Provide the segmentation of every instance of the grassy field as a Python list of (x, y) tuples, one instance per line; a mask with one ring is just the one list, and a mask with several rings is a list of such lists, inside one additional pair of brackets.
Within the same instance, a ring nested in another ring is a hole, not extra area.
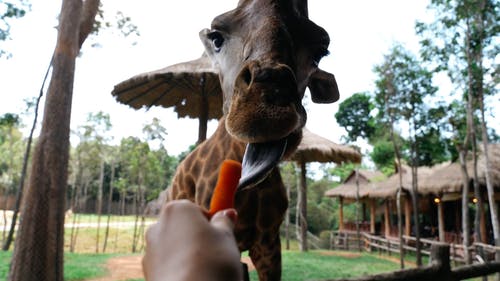
[[(111, 226), (109, 229), (106, 251), (108, 253), (132, 253), (132, 242), (134, 229), (135, 217), (133, 216), (111, 216)], [(74, 252), (79, 253), (96, 253), (97, 231), (96, 225), (98, 221), (98, 217), (96, 215), (78, 214), (76, 219), (77, 223), (85, 226), (79, 227)], [(99, 236), (99, 252), (102, 252), (105, 238), (105, 232), (107, 219), (106, 215), (101, 217)], [(141, 228), (141, 221), (139, 217), (138, 225), (139, 229), (138, 233), (139, 236), (137, 248), (139, 250), (143, 248), (143, 238), (142, 236), (147, 226)], [(70, 240), (72, 229), (68, 226), (65, 230), (65, 250), (70, 251)], [(145, 222), (148, 224), (156, 220), (151, 218), (146, 218)], [(73, 219), (71, 218), (66, 220), (66, 224), (69, 224), (73, 223)], [(123, 224), (117, 228), (116, 224)], [(94, 227), (88, 227), (91, 223)]]
[[(105, 275), (106, 271), (105, 265), (107, 259), (117, 255), (109, 254), (79, 254), (65, 253), (64, 276), (64, 280), (70, 281), (83, 280)], [(0, 280), (5, 280), (7, 276), (8, 268), (11, 258), (12, 252), (6, 252), (0, 251)]]
[[(385, 256), (381, 257), (377, 254), (336, 251), (312, 251), (305, 253), (299, 253), (297, 241), (292, 241), (290, 250), (283, 252), (283, 276), (282, 280), (287, 281), (310, 280), (308, 279), (347, 278), (356, 277), (399, 270), (399, 262), (398, 257), (393, 255), (390, 260)], [(109, 231), (107, 248), (106, 253), (102, 253), (105, 230), (106, 217), (101, 218), (101, 229), (99, 233), (99, 254), (96, 254), (97, 228), (93, 226), (79, 227), (75, 253), (69, 253), (69, 247), (71, 228), (66, 228), (65, 235), (65, 280), (84, 280), (106, 275), (106, 259), (125, 254), (130, 255), (132, 247), (133, 230), (135, 218), (133, 216), (127, 217), (121, 217), (113, 216), (111, 222), (116, 223), (126, 222), (126, 226), (116, 227), (111, 227)], [(5, 280), (12, 252), (0, 252), (0, 280)], [(93, 215), (82, 215), (78, 221), (82, 224), (92, 224), (97, 222), (97, 217)], [(414, 257), (407, 256), (407, 268), (414, 266)], [(140, 255), (143, 245), (143, 238), (141, 235), (137, 248)], [(256, 271), (250, 271), (251, 280), (258, 280)], [(69, 219), (66, 223), (71, 223), (73, 219)], [(144, 228), (138, 232), (142, 235)], [(131, 280), (130, 281), (141, 281), (142, 279)]]
[[(353, 253), (325, 251), (313, 251), (306, 253), (302, 253), (295, 251), (285, 251), (283, 254), (283, 276), (282, 280), (287, 281), (348, 277), (360, 276), (364, 275), (390, 271), (397, 269), (398, 265), (393, 262), (378, 258), (374, 255)], [(75, 254), (67, 253), (65, 256), (65, 280), (71, 281), (76, 280), (83, 280), (104, 275), (106, 272), (105, 268), (106, 260), (117, 255), (109, 254)], [(8, 264), (10, 262), (11, 252), (0, 252), (0, 280), (6, 279)], [(258, 280), (256, 272), (250, 272), (251, 280)]]

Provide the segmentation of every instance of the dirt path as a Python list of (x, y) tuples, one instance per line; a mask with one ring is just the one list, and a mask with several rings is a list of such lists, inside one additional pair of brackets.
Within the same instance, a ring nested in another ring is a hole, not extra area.
[(86, 280), (89, 281), (119, 281), (124, 280), (144, 278), (142, 271), (141, 261), (142, 257), (141, 255), (134, 255), (132, 256), (122, 256), (109, 259), (106, 265), (108, 271), (108, 275), (98, 278)]
[[(89, 281), (121, 281), (133, 279), (137, 279), (144, 278), (141, 265), (142, 255), (134, 255), (132, 256), (122, 256), (109, 259), (106, 265), (108, 272), (109, 272), (107, 276), (86, 280)], [(241, 261), (247, 263), (249, 270), (255, 270), (253, 265), (248, 257), (243, 257)]]

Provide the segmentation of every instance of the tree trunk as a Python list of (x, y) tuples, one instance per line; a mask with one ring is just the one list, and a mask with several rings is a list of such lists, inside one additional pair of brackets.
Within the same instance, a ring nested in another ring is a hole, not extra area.
[(69, 155), (69, 128), (71, 113), (71, 106), (76, 54), (78, 54), (78, 41), (79, 20), (75, 23), (73, 19), (79, 19), (83, 3), (79, 1), (71, 1), (65, 0), (62, 6), (59, 28), (59, 33), (54, 56), (52, 76), (45, 105), (45, 110), (41, 132), (34, 154), (28, 191), (23, 209), (23, 219), (20, 224), (13, 255), (9, 280), (63, 280), (64, 213), (67, 178), (67, 167)]
[[(87, 36), (86, 28), (91, 30), (99, 1), (86, 0), (84, 8), (80, 0), (63, 0), (62, 5), (56, 47), (54, 52), (52, 76), (45, 104), (45, 110), (39, 139), (34, 152), (28, 190), (25, 198), (26, 202), (23, 208), (23, 219), (20, 224), (12, 259), (9, 280), (63, 281), (63, 271), (64, 222), (69, 153), (69, 141), (72, 95), (75, 69), (75, 61), (81, 45)], [(89, 19), (81, 16), (84, 11)], [(90, 28), (85, 25), (89, 22)]]
[(361, 244), (360, 223), (360, 219), (359, 212), (360, 206), (359, 183), (359, 169), (357, 166), (355, 169), (355, 174), (356, 194), (356, 212), (355, 210), (356, 216), (356, 236), (358, 240), (358, 248), (360, 252), (362, 249)]
[[(495, 193), (491, 179), (491, 164), (488, 152), (488, 142), (489, 142), (486, 122), (485, 118), (484, 99), (484, 90), (481, 84), (477, 95), (481, 117), (481, 130), (483, 145), (484, 160), (486, 169), (485, 173), (487, 194), (494, 240), (495, 246), (500, 246), (500, 227), (498, 215), (498, 207), (495, 201)], [(483, 61), (482, 52), (483, 49), (482, 44), (477, 53), (477, 64), (481, 66), (482, 70)], [(484, 22), (480, 17), (476, 17), (475, 22), (479, 30), (484, 31)], [(497, 251), (495, 257), (496, 261), (500, 261), (500, 251)], [(485, 3), (482, 0), (480, 4), (484, 10)], [(500, 281), (500, 274), (497, 274), (496, 278)]]
[(300, 190), (298, 195), (299, 207), (300, 213), (299, 211), (300, 229), (300, 250), (303, 252), (308, 251), (307, 234), (307, 202), (306, 173), (305, 162), (300, 160), (300, 171), (301, 169), (300, 178), (300, 183), (299, 188)]
[(78, 211), (77, 206), (79, 198), (79, 191), (80, 193), (79, 185), (78, 185), (75, 180), (74, 187), (74, 191), (72, 201), (73, 218), (70, 236), (70, 252), (74, 252), (75, 243), (74, 245), (74, 243), (75, 231), (76, 224), (77, 212)]
[(110, 186), (107, 207), (107, 220), (105, 234), (103, 248), (103, 250), (101, 251), (105, 252), (106, 250), (109, 233), (110, 223), (111, 213), (111, 209), (113, 193), (113, 186), (115, 170), (115, 164), (114, 162), (112, 163), (111, 172)]
[(418, 207), (419, 203), (418, 180), (419, 152), (416, 144), (417, 142), (417, 125), (416, 121), (414, 117), (412, 117), (412, 125), (410, 131), (410, 135), (414, 135), (411, 143), (412, 167), (411, 166), (412, 174), (412, 192), (411, 196), (413, 211), (413, 217), (415, 229), (416, 245), (416, 262), (418, 267), (422, 266), (421, 244), (420, 241), (420, 232), (419, 209)]
[[(387, 109), (387, 113), (390, 119), (390, 135), (394, 148), (397, 163), (399, 179), (399, 185), (397, 193), (396, 202), (397, 210), (398, 224), (400, 259), (400, 266), (402, 270), (404, 267), (404, 252), (402, 232), (403, 232), (402, 219), (401, 201), (401, 197), (403, 189), (402, 168), (400, 151), (394, 135), (394, 124), (395, 122), (394, 117), (391, 113), (388, 107), (389, 101), (386, 94), (385, 99)], [(394, 90), (390, 84), (389, 87), (389, 92), (393, 92)]]
[(104, 159), (105, 158), (101, 159), (100, 170), (100, 175), (98, 191), (97, 196), (97, 204), (96, 209), (97, 219), (96, 240), (96, 246), (95, 250), (97, 254), (99, 251), (100, 231), (100, 227), (102, 211), (103, 186), (104, 184), (104, 167), (105, 167), (104, 163)]
[(134, 194), (134, 199), (133, 203), (135, 216), (134, 227), (133, 233), (132, 248), (132, 253), (135, 253), (137, 250), (137, 242), (138, 222), (139, 219), (138, 202), (139, 191), (137, 190)]
[[(290, 233), (289, 229), (290, 223), (290, 205), (289, 205), (286, 211), (285, 218), (285, 235), (286, 247), (285, 245), (286, 250), (290, 250)], [(287, 199), (289, 203), (290, 201), (290, 187), (291, 186), (287, 185), (286, 189)]]
[(461, 171), (463, 184), (462, 193), (462, 223), (463, 241), (464, 253), (466, 264), (471, 264), (471, 258), (469, 250), (470, 242), (470, 236), (469, 229), (470, 231), (469, 220), (468, 198), (469, 188), (469, 178), (468, 173), (466, 167), (466, 148), (465, 151), (459, 150), (459, 157), (461, 165)]

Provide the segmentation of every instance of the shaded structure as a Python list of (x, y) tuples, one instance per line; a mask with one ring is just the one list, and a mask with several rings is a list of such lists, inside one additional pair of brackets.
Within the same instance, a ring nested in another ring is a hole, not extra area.
[[(412, 231), (411, 227), (412, 223), (411, 220), (412, 204), (411, 200), (412, 188), (412, 178), (411, 167), (403, 164), (400, 171), (398, 171), (385, 180), (377, 183), (375, 188), (368, 193), (368, 196), (373, 199), (380, 199), (384, 206), (384, 232), (386, 237), (391, 236), (397, 236), (398, 232), (397, 227), (392, 227), (393, 223), (391, 221), (391, 214), (395, 212), (394, 210), (396, 205), (397, 195), (400, 184), (400, 173), (402, 177), (402, 184), (401, 182), (402, 192), (401, 197), (404, 207), (404, 235), (411, 235)], [(418, 167), (417, 172), (418, 179), (424, 178), (431, 174), (431, 168), (427, 167)], [(420, 208), (428, 209), (426, 205), (421, 203)]]
[[(435, 238), (448, 243), (462, 243), (462, 213), (461, 206), (463, 183), (460, 164), (447, 162), (430, 167), (418, 167), (418, 190), (419, 200), (418, 209), (424, 226), (421, 230), (422, 237)], [(399, 174), (402, 174), (402, 197), (404, 204), (404, 235), (414, 235), (413, 223), (411, 214), (413, 210), (411, 202), (412, 190), (412, 184), (411, 167), (403, 165), (401, 170), (384, 180), (372, 181), (368, 183), (364, 182), (360, 171), (359, 200), (364, 203), (373, 203), (377, 206), (370, 207), (376, 214), (383, 213), (383, 218), (380, 233), (387, 237), (393, 237), (398, 235), (394, 215), (396, 211), (395, 203), (399, 185)], [(476, 210), (487, 210), (487, 208), (474, 208), (474, 204), (481, 201), (486, 207), (487, 203), (486, 196), (487, 196), (485, 175), (486, 171), (484, 155), (480, 150), (478, 160), (478, 175), (477, 182), (480, 188), (480, 192), (483, 200), (476, 200), (473, 189), (473, 160), (471, 154), (467, 160), (467, 171), (470, 176), (469, 181), (470, 190), (468, 198), (471, 207)], [(500, 201), (500, 144), (490, 144), (488, 149), (491, 165), (490, 176), (495, 192), (495, 200), (498, 205)], [(356, 187), (352, 180), (353, 174), (342, 185), (326, 192), (324, 196), (338, 197), (340, 202), (354, 202), (356, 197)], [(480, 217), (480, 225), (483, 236), (482, 241), (492, 244), (492, 237), (487, 237), (491, 229), (491, 220), (489, 212), (481, 212)], [(339, 230), (347, 229), (342, 218)], [(373, 226), (370, 222), (370, 232), (373, 233)], [(370, 218), (371, 223), (374, 218)]]
[[(461, 228), (461, 206), (463, 183), (460, 163), (456, 162), (452, 163), (445, 163), (434, 167), (431, 174), (420, 181), (419, 186), (419, 193), (427, 198), (434, 203), (436, 209), (433, 214), (437, 219), (438, 236), (440, 241), (455, 242), (460, 242), (461, 238), (460, 234)], [(482, 237), (481, 241), (490, 242), (492, 238), (487, 235), (491, 226), (487, 223), (491, 221), (490, 214), (484, 212), (484, 206), (488, 205), (486, 185), (486, 166), (484, 153), (480, 150), (477, 164), (478, 176), (477, 181), (480, 191), (482, 201), (475, 197), (473, 186), (474, 182), (473, 174), (474, 164), (470, 153), (466, 163), (466, 168), (469, 175), (469, 191), (468, 199), (473, 205), (481, 201), (483, 205), (482, 208), (474, 208), (480, 212), (480, 226)], [(497, 204), (500, 200), (500, 144), (489, 144), (490, 174), (491, 181), (495, 192), (495, 200)]]
[(307, 251), (308, 248), (307, 243), (307, 203), (306, 164), (308, 162), (323, 162), (321, 163), (333, 162), (339, 164), (348, 162), (361, 163), (361, 155), (358, 151), (351, 147), (335, 143), (325, 138), (310, 132), (307, 128), (303, 128), (303, 138), (297, 149), (291, 157), (291, 160), (296, 162), (300, 168), (300, 183), (298, 192), (297, 209), (299, 216), (299, 221), (297, 222), (300, 227), (299, 235), (300, 247), (302, 251)]
[(212, 66), (211, 61), (204, 53), (201, 58), (195, 60), (172, 65), (155, 71), (143, 73), (132, 77), (116, 85), (113, 90), (112, 94), (118, 102), (126, 104), (135, 109), (139, 109), (144, 108), (148, 109), (154, 106), (173, 107), (179, 118), (187, 117), (199, 119), (199, 131), (197, 143), (199, 144), (206, 139), (207, 127), (208, 120), (213, 119), (219, 119), (222, 115), (222, 93), (217, 70)]
[(368, 197), (369, 192), (373, 190), (376, 186), (376, 182), (386, 179), (385, 175), (378, 171), (362, 170), (353, 170), (346, 178), (341, 185), (338, 186), (325, 192), (325, 196), (330, 197), (337, 197), (339, 201), (339, 231), (350, 230), (354, 230), (354, 226), (350, 225), (346, 226), (344, 221), (343, 208), (345, 203), (351, 203), (359, 201), (362, 205), (363, 222), (367, 220), (364, 219), (366, 206), (369, 206), (370, 212), (370, 222), (368, 227), (362, 223), (361, 228), (362, 231), (369, 231), (371, 234), (376, 232), (376, 199)]

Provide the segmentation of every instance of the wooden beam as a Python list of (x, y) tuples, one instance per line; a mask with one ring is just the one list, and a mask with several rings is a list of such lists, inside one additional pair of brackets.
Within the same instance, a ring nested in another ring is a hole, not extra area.
[(371, 199), (370, 202), (370, 233), (373, 234), (374, 234), (376, 230), (375, 231), (376, 215), (376, 203), (375, 199)]
[(339, 231), (344, 231), (344, 225), (343, 208), (343, 197), (339, 197)]
[(439, 241), (441, 242), (445, 242), (445, 238), (444, 219), (444, 209), (443, 205), (444, 203), (442, 201), (437, 204), (438, 214), (438, 225)]
[(411, 234), (411, 199), (408, 195), (407, 197), (406, 195), (404, 203), (405, 213), (405, 234), (406, 236), (410, 236)]
[(385, 201), (384, 210), (384, 218), (385, 232), (385, 236), (388, 237), (390, 236), (390, 221), (389, 217), (390, 215), (389, 204), (389, 200), (387, 200)]

